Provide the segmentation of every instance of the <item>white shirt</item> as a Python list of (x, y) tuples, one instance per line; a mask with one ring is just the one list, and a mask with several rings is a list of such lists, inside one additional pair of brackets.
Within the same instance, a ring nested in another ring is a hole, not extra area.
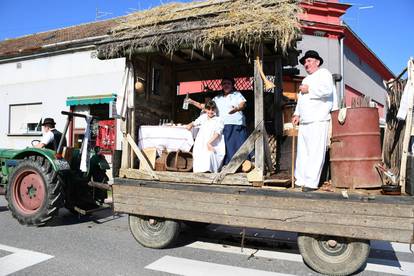
[(195, 120), (193, 124), (195, 127), (199, 127), (202, 128), (206, 126), (212, 130), (212, 132), (217, 133), (220, 135), (221, 135), (223, 131), (224, 125), (223, 121), (218, 117), (216, 116), (211, 118), (207, 117), (209, 116), (205, 113), (201, 115)]
[(299, 93), (298, 100), (294, 115), (300, 116), (300, 123), (308, 123), (320, 121), (326, 121), (330, 120), (330, 113), (333, 108), (337, 108), (337, 99), (335, 86), (333, 82), (332, 75), (327, 69), (321, 68), (303, 79), (302, 84), (308, 85), (309, 89), (308, 93), (304, 94)]
[(236, 107), (238, 107), (242, 102), (246, 102), (246, 100), (241, 93), (237, 91), (233, 91), (227, 95), (222, 94), (215, 97), (213, 99), (217, 106), (218, 112), (217, 116), (221, 118), (225, 125), (245, 125), (245, 117), (242, 111), (239, 111), (232, 114), (229, 114), (230, 111)]
[(40, 143), (45, 144), (43, 145), (48, 145), (50, 143), (54, 140), (54, 135), (52, 131), (51, 130), (47, 131), (49, 132), (43, 133), (42, 138)]

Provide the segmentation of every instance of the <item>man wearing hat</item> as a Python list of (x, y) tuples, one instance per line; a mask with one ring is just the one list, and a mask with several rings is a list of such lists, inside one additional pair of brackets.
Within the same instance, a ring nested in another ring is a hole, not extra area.
[[(58, 146), (62, 136), (62, 133), (55, 129), (56, 124), (53, 118), (45, 118), (42, 123), (43, 129), (43, 135), (41, 141), (34, 147), (39, 148), (45, 148), (57, 151)], [(66, 140), (64, 137), (63, 146), (66, 146)]]
[(298, 100), (292, 121), (293, 125), (299, 125), (297, 154), (295, 174), (296, 182), (296, 186), (300, 186), (304, 192), (310, 192), (318, 189), (321, 174), (325, 159), (325, 156), (328, 143), (328, 135), (330, 120), (330, 112), (336, 105), (336, 89), (332, 78), (332, 74), (326, 69), (319, 67), (323, 64), (323, 60), (316, 51), (310, 50), (299, 60), (308, 74), (303, 80), (299, 88)]

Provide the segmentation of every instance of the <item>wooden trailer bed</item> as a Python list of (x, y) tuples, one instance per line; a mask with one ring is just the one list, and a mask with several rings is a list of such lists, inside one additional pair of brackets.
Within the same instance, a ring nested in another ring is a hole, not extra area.
[(414, 197), (370, 196), (351, 194), (346, 198), (337, 193), (302, 193), (289, 190), (274, 190), (263, 188), (209, 185), (203, 184), (179, 183), (117, 178), (113, 187), (114, 212), (124, 213), (177, 220), (204, 222), (235, 226), (287, 231), (312, 234), (327, 235), (372, 240), (382, 240), (409, 243), (413, 243), (414, 219)]

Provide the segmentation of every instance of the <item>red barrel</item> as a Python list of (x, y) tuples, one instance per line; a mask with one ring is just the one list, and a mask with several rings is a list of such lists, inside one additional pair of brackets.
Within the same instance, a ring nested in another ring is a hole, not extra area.
[(330, 161), (332, 182), (335, 187), (348, 188), (376, 188), (381, 186), (381, 180), (378, 173), (375, 168), (375, 164), (381, 162), (381, 147), (379, 123), (379, 117), (377, 108), (365, 107), (347, 109), (345, 122), (342, 125), (338, 120), (338, 115), (339, 111), (332, 112), (332, 133), (330, 155)]

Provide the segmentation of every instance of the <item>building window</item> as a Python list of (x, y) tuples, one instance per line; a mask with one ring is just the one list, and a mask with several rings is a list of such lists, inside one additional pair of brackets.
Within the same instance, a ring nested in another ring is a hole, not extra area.
[(42, 103), (30, 103), (28, 104), (13, 104), (9, 105), (9, 135), (33, 135), (41, 134), (41, 124), (42, 116), (41, 118), (42, 108)]

